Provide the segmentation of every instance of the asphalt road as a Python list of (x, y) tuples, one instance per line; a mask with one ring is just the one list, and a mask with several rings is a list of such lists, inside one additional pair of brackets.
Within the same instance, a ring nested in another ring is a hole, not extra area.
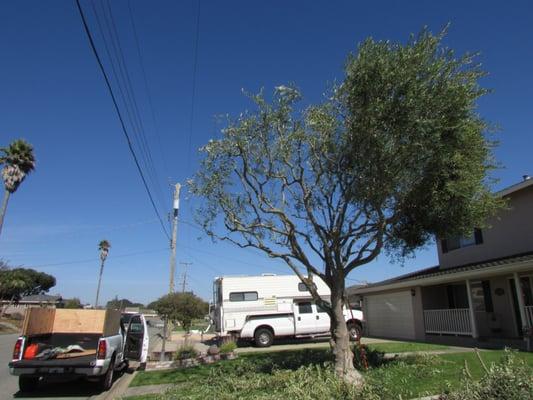
[[(53, 399), (69, 399), (76, 400), (89, 399), (93, 400), (107, 397), (104, 392), (102, 395), (94, 383), (89, 382), (82, 380), (78, 380), (67, 382), (42, 382), (36, 392), (30, 395), (20, 393), (18, 389), (18, 377), (9, 375), (8, 363), (11, 359), (14, 344), (18, 335), (0, 335), (0, 400), (38, 398), (42, 400)], [(114, 386), (118, 384), (116, 380)]]

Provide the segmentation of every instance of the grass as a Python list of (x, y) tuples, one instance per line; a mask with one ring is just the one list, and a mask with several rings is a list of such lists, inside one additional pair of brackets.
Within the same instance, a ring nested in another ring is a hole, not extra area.
[(400, 353), (409, 352), (424, 351), (445, 350), (449, 348), (448, 346), (442, 345), (424, 343), (410, 342), (384, 342), (382, 343), (377, 343), (369, 344), (368, 346), (370, 349), (386, 353)]
[[(267, 398), (279, 388), (279, 376), (283, 375), (290, 378), (290, 374), (297, 374), (297, 369), (302, 366), (320, 365), (332, 359), (327, 349), (308, 349), (303, 350), (263, 353), (256, 353), (241, 355), (238, 360), (226, 361), (211, 365), (204, 365), (192, 368), (138, 373), (130, 386), (137, 386), (170, 383), (175, 384), (181, 398), (192, 399), (205, 398), (205, 388), (208, 381), (227, 379), (230, 386), (235, 382), (250, 381), (249, 386), (239, 389), (240, 399)], [(412, 356), (388, 362), (381, 366), (370, 369), (364, 373), (367, 383), (379, 389), (379, 398), (387, 399), (410, 398), (440, 393), (460, 385), (465, 360), (473, 377), (478, 380), (482, 375), (482, 365), (474, 352), (464, 352), (430, 356)], [(486, 365), (501, 359), (504, 351), (484, 351), (479, 354)], [(522, 359), (533, 369), (533, 353), (518, 353), (516, 357)], [(155, 395), (129, 397), (128, 400), (146, 400), (159, 398)], [(412, 351), (413, 346), (405, 346), (406, 351)], [(228, 383), (222, 382), (222, 386)]]

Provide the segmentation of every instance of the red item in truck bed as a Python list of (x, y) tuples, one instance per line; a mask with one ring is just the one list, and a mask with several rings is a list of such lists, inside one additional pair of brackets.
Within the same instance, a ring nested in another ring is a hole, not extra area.
[(34, 359), (37, 354), (39, 349), (39, 345), (35, 343), (34, 344), (30, 344), (25, 350), (23, 358), (26, 359)]

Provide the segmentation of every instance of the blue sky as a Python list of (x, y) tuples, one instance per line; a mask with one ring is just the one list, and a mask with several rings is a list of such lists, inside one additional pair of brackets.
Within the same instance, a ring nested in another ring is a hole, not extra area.
[[(426, 25), (435, 32), (452, 23), (445, 43), (459, 52), (481, 51), (480, 60), (489, 74), (482, 82), (494, 92), (479, 101), (479, 112), (484, 118), (500, 126), (497, 159), (505, 168), (494, 173), (501, 180), (496, 189), (516, 183), (524, 173), (532, 173), (533, 40), (533, 3), (526, 1), (505, 2), (488, 1), (409, 1), (339, 2), (313, 1), (202, 1), (199, 35), (195, 99), (192, 132), (190, 125), (197, 1), (131, 1), (155, 117), (154, 125), (137, 52), (126, 0), (112, 0), (112, 9), (131, 81), (153, 157), (160, 191), (156, 196), (160, 209), (170, 208), (171, 190), (169, 182), (184, 182), (198, 166), (198, 147), (217, 135), (221, 126), (215, 116), (228, 113), (235, 115), (250, 106), (240, 90), (256, 91), (263, 87), (268, 91), (278, 84), (294, 83), (302, 90), (305, 102), (319, 102), (329, 83), (342, 79), (344, 60), (365, 37), (403, 41)], [(37, 169), (11, 198), (0, 242), (0, 257), (16, 265), (32, 266), (57, 276), (58, 284), (51, 292), (94, 302), (98, 264), (97, 242), (106, 237), (112, 244), (103, 279), (102, 297), (105, 301), (116, 295), (147, 303), (168, 290), (168, 242), (155, 218), (128, 151), (103, 80), (91, 52), (74, 1), (47, 1), (0, 2), (0, 146), (22, 136), (35, 146)], [(192, 262), (189, 273), (188, 288), (209, 299), (213, 276), (224, 274), (289, 273), (289, 268), (254, 251), (237, 249), (228, 245), (213, 244), (191, 225), (180, 223), (178, 237), (178, 261)], [(435, 248), (431, 245), (403, 266), (390, 264), (385, 256), (351, 274), (349, 282), (377, 280), (436, 264)], [(89, 0), (82, 3), (101, 54), (106, 55)], [(192, 222), (193, 204), (183, 192), (181, 218)]]

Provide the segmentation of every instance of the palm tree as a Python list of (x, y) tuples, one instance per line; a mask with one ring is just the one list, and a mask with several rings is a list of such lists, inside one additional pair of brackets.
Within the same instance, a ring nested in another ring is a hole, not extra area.
[(26, 141), (20, 139), (14, 141), (6, 148), (0, 148), (0, 152), (3, 153), (0, 157), (0, 165), (4, 165), (2, 172), (2, 176), (5, 188), (5, 192), (2, 207), (0, 211), (0, 235), (9, 198), (11, 194), (15, 192), (28, 174), (35, 169), (35, 159), (33, 153), (33, 147)]
[(100, 252), (100, 256), (101, 264), (99, 274), (98, 284), (95, 303), (95, 308), (99, 307), (98, 306), (98, 303), (100, 291), (101, 282), (104, 266), (105, 261), (107, 257), (111, 246), (108, 240), (101, 240), (99, 243), (98, 248)]

